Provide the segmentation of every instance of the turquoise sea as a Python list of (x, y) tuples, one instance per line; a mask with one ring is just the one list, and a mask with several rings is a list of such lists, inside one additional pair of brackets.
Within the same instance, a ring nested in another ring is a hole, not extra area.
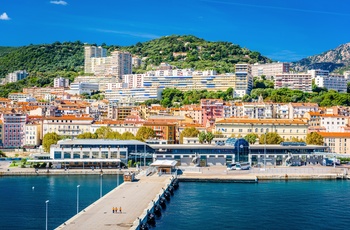
[[(350, 229), (350, 181), (332, 180), (330, 181), (280, 181), (260, 182), (256, 184), (234, 183), (180, 183), (180, 187), (171, 198), (160, 219), (157, 219), (156, 229), (231, 229), (235, 228), (246, 229)], [(79, 183), (80, 209), (84, 208), (99, 198), (100, 194), (100, 179), (99, 175), (79, 176), (63, 176), (6, 177), (0, 177), (0, 229), (45, 229), (45, 201), (50, 200), (48, 206), (48, 223), (49, 229), (53, 229), (71, 217), (76, 213), (77, 186)], [(103, 175), (103, 195), (117, 186), (116, 176)]]
[[(76, 214), (77, 208), (77, 185), (80, 185), (79, 190), (79, 206), (80, 210), (88, 206), (100, 197), (100, 189), (101, 175), (66, 175), (64, 176), (54, 176), (0, 177), (0, 229), (6, 230), (15, 229), (45, 229), (46, 213), (46, 206), (45, 201), (49, 199), (48, 208), (48, 229), (53, 229), (58, 226), (71, 217)], [(102, 180), (102, 194), (104, 195), (116, 187), (118, 182), (116, 175), (103, 175)], [(122, 183), (123, 177), (119, 175), (119, 183)]]

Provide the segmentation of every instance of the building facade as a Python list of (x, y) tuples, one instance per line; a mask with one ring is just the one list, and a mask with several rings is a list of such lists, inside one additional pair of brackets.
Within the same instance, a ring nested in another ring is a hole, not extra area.
[(218, 120), (215, 124), (215, 131), (221, 133), (225, 137), (229, 137), (232, 135), (245, 137), (248, 134), (255, 133), (259, 135), (264, 134), (267, 132), (275, 132), (281, 136), (285, 140), (290, 140), (293, 138), (305, 139), (307, 134), (308, 129), (308, 125), (306, 121), (299, 119), (259, 119), (237, 118), (227, 118), (229, 119)]
[(277, 74), (275, 78), (275, 89), (286, 88), (288, 88), (294, 90), (300, 90), (306, 92), (311, 92), (312, 90), (312, 78), (311, 74), (297, 73), (286, 73), (282, 74)]
[(69, 86), (69, 79), (64, 78), (60, 77), (58, 78), (54, 78), (54, 88), (60, 88), (58, 87), (68, 88)]
[(1, 119), (3, 124), (3, 147), (6, 148), (13, 148), (22, 147), (24, 143), (25, 137), (25, 125), (27, 120), (27, 116), (23, 114), (17, 113), (6, 113), (1, 115)]
[(267, 79), (271, 79), (275, 77), (277, 74), (288, 73), (289, 73), (290, 64), (288, 63), (281, 63), (277, 62), (279, 63), (273, 63), (259, 64), (255, 64), (251, 66), (252, 68), (252, 74), (254, 77), (259, 76), (265, 75)]

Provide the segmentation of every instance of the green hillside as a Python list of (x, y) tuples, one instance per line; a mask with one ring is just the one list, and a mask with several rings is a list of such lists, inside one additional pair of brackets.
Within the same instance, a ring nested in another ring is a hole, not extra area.
[(56, 42), (52, 44), (32, 45), (14, 48), (12, 47), (0, 47), (0, 77), (5, 77), (9, 73), (18, 70), (26, 70), (30, 73), (35, 72), (45, 72), (68, 71), (82, 71), (84, 63), (83, 50), (83, 43), (78, 41), (76, 42), (63, 42), (65, 43)]
[(251, 51), (229, 42), (211, 42), (189, 35), (182, 36), (172, 35), (142, 43), (138, 43), (132, 46), (122, 48), (143, 59), (144, 65), (143, 70), (151, 69), (152, 67), (157, 66), (162, 62), (167, 62), (180, 68), (194, 68), (200, 70), (213, 69), (221, 73), (234, 71), (233, 65), (237, 63), (254, 63), (258, 62), (263, 63), (270, 62), (271, 60), (262, 56), (259, 52)]

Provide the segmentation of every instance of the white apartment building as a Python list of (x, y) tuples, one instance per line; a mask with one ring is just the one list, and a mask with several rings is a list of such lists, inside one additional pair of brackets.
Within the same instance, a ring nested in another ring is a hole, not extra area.
[(315, 84), (319, 87), (323, 87), (328, 89), (329, 90), (334, 90), (338, 92), (345, 93), (347, 92), (347, 84), (349, 81), (349, 79), (347, 79), (342, 75), (330, 75), (328, 76), (316, 76), (315, 79)]
[(84, 93), (90, 94), (90, 96), (92, 92), (100, 90), (99, 89), (99, 84), (95, 83), (91, 83), (82, 82), (78, 83), (71, 83), (70, 88), (71, 89), (67, 92), (74, 95), (80, 95)]
[(30, 96), (30, 94), (24, 93), (9, 93), (8, 98), (13, 101), (18, 102), (18, 101), (22, 101), (22, 102), (26, 100), (26, 98), (29, 98)]
[(326, 132), (341, 132), (341, 131), (343, 127), (348, 125), (349, 123), (349, 117), (342, 116), (330, 114), (321, 114), (320, 117), (320, 126), (324, 127)]
[(127, 101), (131, 100), (135, 102), (143, 102), (150, 99), (156, 99), (160, 100), (163, 89), (162, 88), (150, 87), (145, 87), (141, 88), (125, 88), (117, 90), (107, 90), (104, 94), (106, 99), (110, 101), (116, 101), (114, 102), (123, 101)]
[(93, 73), (92, 66), (92, 58), (97, 58), (106, 57), (107, 55), (107, 50), (103, 48), (100, 45), (99, 47), (93, 46), (84, 46), (84, 72), (87, 73)]
[(53, 117), (48, 117), (43, 120), (43, 136), (48, 133), (54, 132), (58, 134), (59, 135), (75, 137), (81, 133), (90, 132), (90, 128), (92, 123), (93, 123), (93, 118), (89, 117), (81, 117), (71, 116), (67, 115), (69, 116)]
[(224, 137), (229, 137), (234, 134), (235, 136), (239, 135), (243, 137), (248, 134), (255, 133), (259, 135), (264, 134), (267, 132), (275, 132), (281, 136), (282, 138), (291, 140), (293, 137), (301, 139), (305, 139), (307, 134), (308, 126), (307, 122), (300, 119), (261, 119), (239, 118), (227, 118), (215, 122), (215, 130), (222, 133)]
[(236, 86), (232, 87), (234, 91), (233, 93), (233, 97), (242, 97), (245, 95), (250, 93), (253, 87), (253, 77), (251, 73), (251, 65), (247, 64), (236, 64), (235, 67), (235, 77), (234, 81), (235, 85)]
[(132, 65), (134, 68), (138, 68), (141, 67), (142, 63), (142, 60), (140, 58), (136, 57), (132, 57)]
[(97, 75), (101, 74), (102, 75), (113, 75), (119, 77), (125, 74), (132, 74), (132, 57), (129, 52), (119, 51), (115, 51), (111, 52), (111, 56), (106, 56), (104, 51), (98, 52), (95, 55), (93, 51), (95, 48), (87, 46), (85, 48), (85, 60), (84, 64), (86, 73), (93, 73)]
[(5, 82), (7, 83), (11, 83), (16, 82), (25, 78), (29, 75), (26, 71), (27, 70), (20, 70), (16, 71), (12, 72), (14, 73), (9, 73), (6, 77), (6, 78)]
[(289, 119), (302, 118), (304, 118), (304, 114), (310, 112), (316, 112), (320, 109), (319, 108), (317, 103), (290, 103), (288, 104), (289, 110)]
[(54, 88), (58, 88), (61, 87), (65, 88), (69, 87), (69, 79), (64, 78), (60, 77), (58, 78), (54, 78)]
[(252, 74), (255, 78), (255, 76), (260, 76), (265, 75), (267, 79), (269, 79), (274, 78), (277, 74), (288, 73), (289, 73), (290, 65), (289, 63), (282, 63), (279, 62), (275, 63), (271, 63), (261, 64), (257, 63), (251, 66), (252, 70)]
[(275, 89), (286, 88), (288, 88), (294, 90), (300, 90), (306, 92), (311, 92), (312, 90), (312, 78), (311, 74), (297, 73), (286, 73), (282, 74), (277, 74), (275, 78)]
[(312, 70), (308, 70), (307, 73), (310, 74), (311, 74), (312, 78), (313, 79), (314, 79), (318, 76), (324, 77), (329, 76), (329, 72), (328, 70), (324, 70), (318, 69), (317, 70), (313, 69)]

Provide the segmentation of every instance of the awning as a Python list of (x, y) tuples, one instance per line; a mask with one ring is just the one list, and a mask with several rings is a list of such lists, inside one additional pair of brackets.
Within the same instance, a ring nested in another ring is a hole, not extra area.
[(172, 160), (157, 160), (151, 164), (151, 166), (158, 167), (172, 167), (176, 166), (177, 162), (178, 161)]

